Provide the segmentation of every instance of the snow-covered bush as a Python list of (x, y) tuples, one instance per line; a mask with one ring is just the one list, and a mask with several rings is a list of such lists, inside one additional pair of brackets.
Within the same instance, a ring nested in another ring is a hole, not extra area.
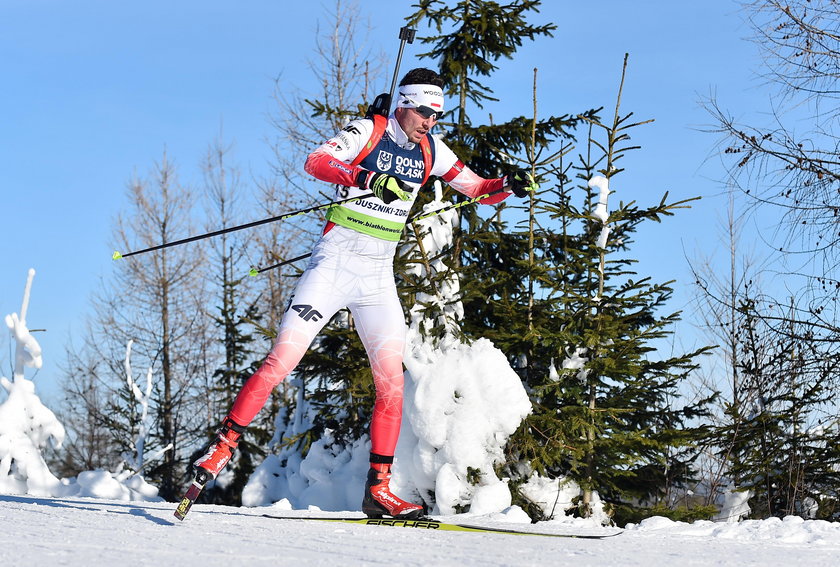
[(510, 367), (504, 354), (488, 340), (480, 339), (469, 345), (453, 341), (442, 341), (435, 346), (428, 340), (420, 337), (415, 328), (409, 332), (409, 352), (405, 362), (407, 368), (405, 406), (400, 440), (398, 444), (393, 485), (397, 492), (415, 490), (427, 500), (432, 500), (438, 513), (447, 514), (466, 511), (480, 514), (498, 512), (511, 505), (511, 496), (506, 483), (495, 474), (495, 466), (504, 462), (503, 450), (507, 440), (530, 410), (530, 402), (518, 376)]
[(0, 376), (0, 383), (7, 395), (5, 400), (0, 406), (0, 492), (10, 494), (29, 494), (41, 496), (57, 495), (61, 490), (61, 483), (50, 471), (41, 453), (48, 443), (58, 448), (64, 440), (65, 430), (52, 411), (42, 404), (35, 391), (35, 383), (26, 379), (24, 373), (26, 368), (40, 368), (42, 364), (42, 349), (25, 324), (34, 270), (29, 269), (21, 311), (7, 315), (5, 321), (15, 343), (15, 354), (13, 380)]
[(25, 377), (25, 368), (42, 368), (41, 347), (26, 326), (26, 315), (34, 272), (30, 268), (20, 314), (14, 313), (6, 316), (4, 320), (16, 345), (13, 380), (0, 375), (0, 384), (7, 394), (0, 408), (0, 493), (38, 496), (43, 497), (80, 496), (125, 500), (158, 500), (157, 489), (132, 471), (120, 470), (114, 473), (103, 471), (89, 471), (81, 473), (74, 479), (59, 479), (52, 474), (41, 452), (49, 444), (59, 449), (65, 437), (65, 429), (52, 411), (44, 405), (35, 390), (35, 383)]

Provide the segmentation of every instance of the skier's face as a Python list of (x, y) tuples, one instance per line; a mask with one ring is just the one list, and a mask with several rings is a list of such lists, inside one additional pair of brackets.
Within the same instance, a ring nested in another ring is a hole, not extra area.
[(410, 141), (415, 144), (420, 142), (422, 139), (436, 123), (437, 115), (433, 114), (427, 117), (422, 114), (415, 108), (404, 107), (396, 108), (395, 115), (400, 125)]

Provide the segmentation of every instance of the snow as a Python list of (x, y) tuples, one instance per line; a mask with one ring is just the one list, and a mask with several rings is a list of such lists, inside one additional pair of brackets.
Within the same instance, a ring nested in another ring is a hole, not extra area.
[(608, 207), (608, 197), (610, 193), (609, 184), (609, 180), (603, 176), (593, 176), (588, 183), (589, 187), (598, 189), (599, 193), (599, 199), (593, 214), (594, 217), (601, 221), (602, 225), (601, 231), (597, 240), (597, 246), (605, 250), (610, 231), (608, 223), (609, 214)]
[(153, 384), (153, 369), (149, 367), (146, 374), (146, 384), (145, 391), (142, 391), (134, 379), (130, 360), (133, 340), (129, 340), (126, 347), (126, 352), (124, 364), (127, 384), (135, 399), (141, 408), (138, 432), (135, 438), (135, 455), (128, 458), (129, 466), (138, 469), (143, 466), (145, 448), (145, 444), (147, 432), (150, 427), (150, 417), (148, 413), (149, 403), (151, 396)]
[[(584, 356), (589, 350), (583, 347), (579, 347), (562, 362), (562, 368), (565, 370), (577, 370), (576, 375), (581, 382), (585, 383), (589, 371), (585, 367), (585, 363), (589, 360), (588, 357)], [(551, 378), (556, 381), (560, 378), (555, 371)]]
[[(531, 409), (530, 402), (518, 376), (510, 367), (505, 356), (489, 341), (481, 339), (469, 345), (453, 342), (435, 347), (411, 330), (409, 334), (410, 354), (405, 360), (407, 375), (404, 421), (398, 446), (393, 485), (398, 490), (407, 484), (423, 495), (429, 492), (435, 492), (435, 513), (451, 514), (470, 506), (471, 511), (498, 512), (510, 506), (511, 497), (504, 480), (494, 474), (494, 465), (503, 462), (503, 449), (507, 440)], [(471, 470), (480, 477), (476, 486), (467, 480)]]
[(562, 511), (573, 506), (572, 500), (580, 494), (580, 488), (575, 482), (565, 479), (553, 479), (542, 477), (534, 474), (520, 489), (523, 496), (538, 506), (546, 517), (553, 517), (558, 513), (562, 516)]
[(20, 314), (13, 313), (6, 316), (5, 321), (15, 341), (16, 347), (15, 352), (14, 379), (23, 378), (25, 367), (38, 369), (42, 368), (42, 353), (41, 348), (37, 341), (30, 333), (26, 323), (26, 318), (35, 270), (30, 268), (28, 272)]
[(753, 491), (738, 491), (735, 485), (731, 484), (724, 490), (723, 497), (723, 501), (720, 512), (716, 515), (715, 519), (720, 521), (729, 522), (736, 522), (743, 517), (747, 517), (750, 511), (748, 501), (753, 495)]
[[(135, 566), (177, 565), (181, 567), (282, 566), (388, 565), (471, 566), (573, 565), (578, 566), (646, 566), (664, 564), (683, 566), (718, 565), (782, 565), (835, 566), (840, 549), (840, 524), (791, 518), (735, 523), (698, 522), (690, 525), (652, 517), (612, 538), (595, 540), (466, 533), (270, 519), (261, 514), (282, 514), (280, 507), (234, 508), (196, 504), (184, 523), (173, 518), (174, 504), (79, 498), (41, 498), (30, 496), (0, 496), (0, 523), (8, 528), (0, 531), (0, 563), (10, 566), (55, 565), (79, 566), (129, 564)], [(615, 531), (576, 520), (541, 523), (537, 527), (547, 531), (582, 533)], [(507, 523), (495, 517), (457, 517), (463, 523), (486, 523), (516, 529), (529, 527), (524, 523)], [(287, 514), (311, 515), (315, 512), (296, 511)]]

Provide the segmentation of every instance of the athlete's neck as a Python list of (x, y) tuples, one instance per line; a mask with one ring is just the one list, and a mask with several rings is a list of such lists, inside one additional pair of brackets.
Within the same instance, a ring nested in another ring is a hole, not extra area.
[(398, 146), (408, 149), (413, 149), (414, 143), (410, 142), (407, 135), (401, 126), (394, 114), (391, 114), (388, 121), (387, 132)]

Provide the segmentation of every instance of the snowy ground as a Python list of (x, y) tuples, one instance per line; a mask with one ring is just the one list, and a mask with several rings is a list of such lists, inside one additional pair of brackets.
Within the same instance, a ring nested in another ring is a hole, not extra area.
[[(519, 565), (624, 565), (681, 567), (695, 565), (837, 565), (840, 560), (840, 524), (795, 519), (719, 524), (704, 521), (690, 526), (655, 517), (627, 530), (619, 536), (601, 540), (566, 539), (495, 534), (478, 534), (278, 520), (260, 517), (265, 512), (278, 512), (277, 508), (238, 508), (196, 505), (183, 523), (174, 520), (172, 503), (129, 502), (79, 498), (58, 499), (0, 495), (0, 564), (5, 566), (64, 565), (177, 565), (181, 567), (222, 567), (260, 565), (322, 565), (333, 567), (340, 565), (506, 566)], [(539, 527), (550, 530), (593, 530), (585, 525), (548, 523)], [(506, 527), (528, 527), (510, 523)]]

